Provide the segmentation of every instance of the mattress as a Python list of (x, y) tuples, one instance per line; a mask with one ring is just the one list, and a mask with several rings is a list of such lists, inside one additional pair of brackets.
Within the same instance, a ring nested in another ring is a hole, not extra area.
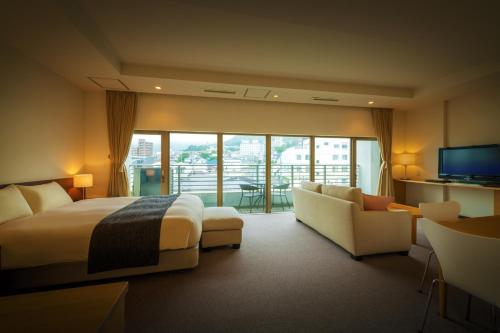
[[(79, 201), (27, 217), (6, 222), (0, 226), (1, 270), (33, 267), (63, 263), (87, 261), (89, 245), (93, 229), (105, 216), (135, 201), (138, 197), (118, 197), (116, 198), (102, 198)], [(203, 203), (198, 197), (187, 194), (182, 194), (167, 211), (162, 221), (160, 237), (160, 250), (170, 250), (185, 249), (195, 247), (200, 239), (202, 228)]]

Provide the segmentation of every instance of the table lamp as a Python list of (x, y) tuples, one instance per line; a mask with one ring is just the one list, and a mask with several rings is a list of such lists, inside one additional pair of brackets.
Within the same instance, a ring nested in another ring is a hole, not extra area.
[(407, 176), (407, 166), (410, 165), (415, 165), (416, 163), (416, 154), (410, 153), (402, 153), (401, 155), (400, 153), (398, 157), (399, 163), (397, 163), (403, 165), (405, 170), (404, 174), (404, 178), (400, 178), (406, 180), (410, 179)]
[(93, 175), (91, 174), (77, 174), (79, 175), (74, 175), (73, 179), (74, 181), (74, 187), (81, 188), (82, 188), (83, 198), (84, 199), (85, 199), (86, 193), (86, 188), (88, 187), (92, 187), (93, 185)]

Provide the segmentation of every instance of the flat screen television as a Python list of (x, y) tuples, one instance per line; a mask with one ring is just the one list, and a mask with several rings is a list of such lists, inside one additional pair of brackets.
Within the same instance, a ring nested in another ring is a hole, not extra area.
[(461, 180), (472, 182), (489, 182), (500, 183), (500, 144), (490, 145), (473, 146), (442, 148), (439, 149), (439, 178)]

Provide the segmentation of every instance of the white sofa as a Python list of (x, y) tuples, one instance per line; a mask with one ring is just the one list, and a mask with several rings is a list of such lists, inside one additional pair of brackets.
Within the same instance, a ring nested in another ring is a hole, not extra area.
[(407, 254), (411, 246), (411, 215), (406, 211), (364, 211), (363, 206), (363, 201), (361, 189), (329, 185), (323, 185), (311, 182), (303, 182), (301, 187), (293, 188), (293, 197), (296, 219), (303, 222), (348, 251), (353, 259), (360, 260), (363, 255), (382, 253), (397, 252), (401, 254)]

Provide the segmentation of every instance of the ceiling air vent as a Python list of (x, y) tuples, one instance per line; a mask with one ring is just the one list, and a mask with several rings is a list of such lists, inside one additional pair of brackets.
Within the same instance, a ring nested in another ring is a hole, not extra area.
[(267, 98), (270, 93), (270, 90), (268, 89), (248, 88), (247, 88), (244, 94), (244, 97), (248, 98), (263, 99)]
[(339, 100), (335, 98), (318, 97), (313, 97), (311, 98), (315, 101), (332, 102), (338, 102)]
[(204, 89), (204, 92), (211, 93), (228, 94), (236, 94), (236, 91), (228, 90), (209, 89)]
[(94, 83), (101, 88), (105, 89), (118, 90), (129, 90), (129, 89), (121, 80), (112, 78), (91, 77), (87, 78), (92, 81)]

